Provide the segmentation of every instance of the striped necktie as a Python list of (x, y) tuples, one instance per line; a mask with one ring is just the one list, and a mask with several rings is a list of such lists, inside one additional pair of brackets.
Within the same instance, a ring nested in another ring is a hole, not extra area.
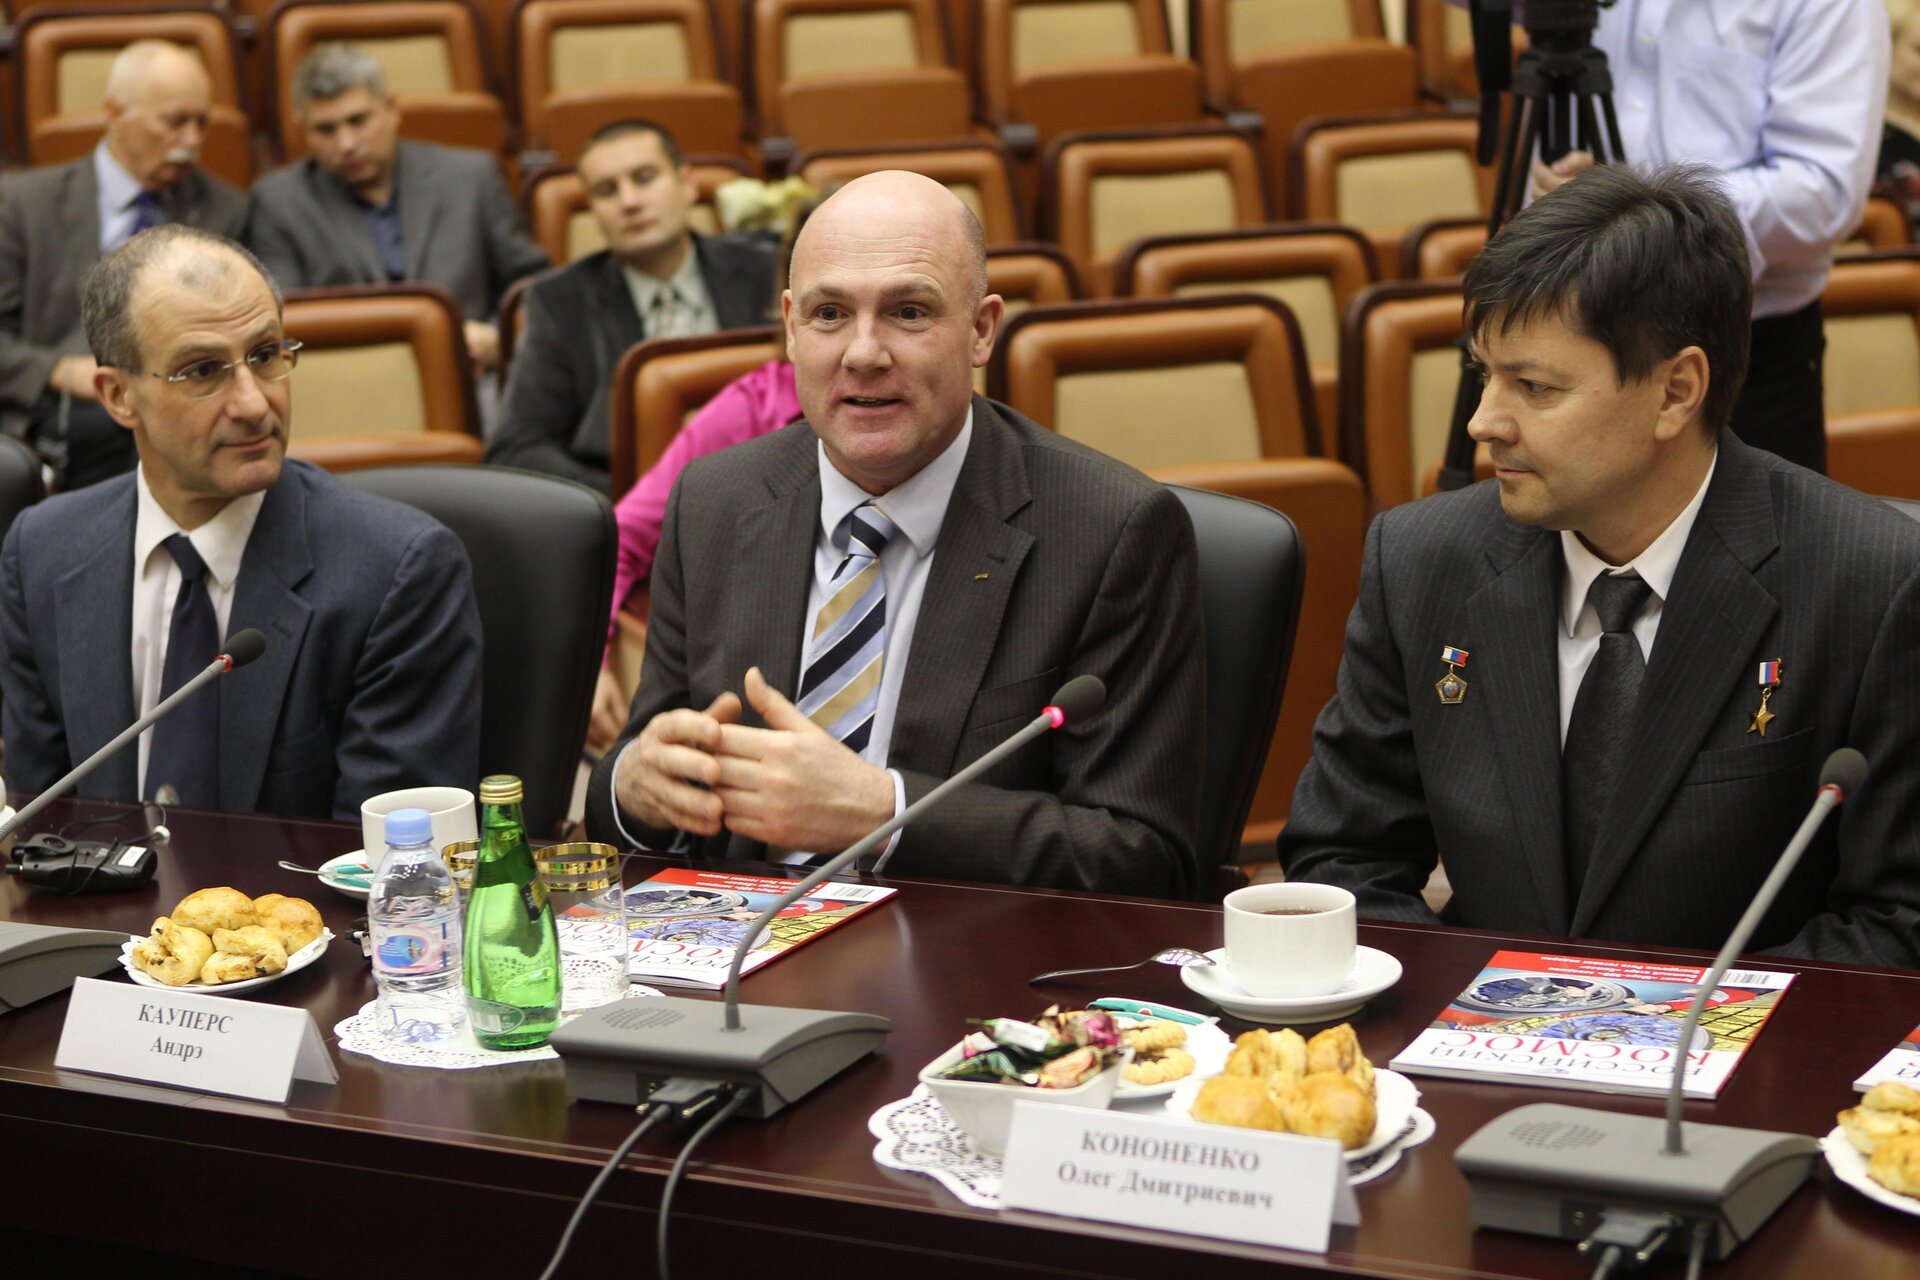
[(832, 581), (833, 594), (819, 609), (808, 644), (798, 701), (800, 711), (855, 752), (863, 753), (872, 735), (886, 644), (885, 578), (878, 556), (898, 530), (879, 505), (870, 501), (855, 509), (835, 532), (835, 542), (847, 552)]

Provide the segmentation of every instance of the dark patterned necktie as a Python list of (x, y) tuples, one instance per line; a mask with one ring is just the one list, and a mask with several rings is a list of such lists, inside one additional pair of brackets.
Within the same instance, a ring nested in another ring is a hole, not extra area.
[(1645, 660), (1632, 628), (1652, 590), (1637, 574), (1616, 575), (1603, 573), (1593, 581), (1587, 597), (1600, 618), (1603, 633), (1596, 652), (1581, 683), (1569, 721), (1562, 761), (1562, 802), (1569, 894), (1576, 901), (1585, 877), (1602, 818), (1616, 779), (1645, 670)]
[[(217, 804), (219, 693), (203, 687), (155, 725), (149, 747), (144, 800), (154, 800), (162, 786), (171, 786), (179, 804), (210, 808)], [(167, 697), (212, 662), (219, 650), (218, 624), (206, 580), (207, 566), (185, 534), (174, 534), (162, 544), (178, 565), (182, 577), (173, 608), (161, 684), (161, 698)]]

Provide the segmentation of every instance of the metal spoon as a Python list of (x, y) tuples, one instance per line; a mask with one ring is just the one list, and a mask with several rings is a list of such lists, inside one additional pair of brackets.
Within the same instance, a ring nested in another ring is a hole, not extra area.
[(1164, 949), (1141, 961), (1125, 965), (1051, 971), (1029, 979), (1030, 985), (1053, 979), (1074, 975), (1120, 971), (1141, 967), (1154, 962), (1182, 968), (1197, 965), (1212, 965), (1216, 963), (1211, 957), (1189, 948), (1174, 947)]
[(317, 869), (288, 861), (282, 860), (276, 864), (281, 868), (292, 871), (319, 876), (329, 879), (353, 881), (365, 880), (371, 877), (372, 872), (371, 868), (364, 870), (357, 868), (337, 868), (329, 870)]

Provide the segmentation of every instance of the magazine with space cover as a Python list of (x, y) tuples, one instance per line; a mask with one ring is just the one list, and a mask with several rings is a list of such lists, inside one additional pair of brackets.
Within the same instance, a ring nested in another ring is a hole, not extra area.
[(1920, 1088), (1920, 1026), (1915, 1026), (1906, 1036), (1854, 1082), (1854, 1087), (1863, 1092), (1884, 1081), (1896, 1081)]
[[(626, 891), (627, 925), (632, 944), (628, 975), (643, 983), (719, 990), (725, 986), (734, 951), (753, 920), (777, 898), (794, 887), (791, 880), (675, 868), (663, 871)], [(827, 881), (770, 920), (741, 967), (743, 976), (885, 901), (897, 892), (896, 888)]]
[[(1463, 1079), (1493, 1079), (1608, 1092), (1656, 1093), (1668, 1090), (1687, 1010), (1709, 970), (1705, 968), (1502, 950), (1390, 1065), (1403, 1072)], [(1761, 970), (1729, 970), (1713, 993), (1685, 1057), (1684, 1094), (1693, 1098), (1715, 1098), (1793, 979), (1793, 974)]]

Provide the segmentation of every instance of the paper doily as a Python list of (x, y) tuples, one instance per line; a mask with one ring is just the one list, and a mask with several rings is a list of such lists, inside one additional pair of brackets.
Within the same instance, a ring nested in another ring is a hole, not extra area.
[[(1004, 1166), (1002, 1158), (977, 1152), (924, 1085), (917, 1085), (912, 1095), (882, 1107), (869, 1118), (868, 1128), (878, 1141), (873, 1154), (880, 1166), (931, 1176), (963, 1203), (975, 1208), (996, 1209), (1000, 1208), (1000, 1184)], [(1363, 1160), (1349, 1162), (1349, 1181), (1357, 1186), (1383, 1175), (1397, 1163), (1402, 1152), (1427, 1141), (1435, 1133), (1435, 1122), (1425, 1110), (1416, 1108), (1398, 1139)]]
[[(394, 1065), (449, 1070), (458, 1070), (554, 1060), (559, 1056), (550, 1046), (508, 1051), (488, 1049), (479, 1044), (468, 1027), (464, 1027), (459, 1035), (444, 1041), (419, 1044), (392, 1040), (377, 1027), (377, 1001), (370, 1001), (354, 1015), (334, 1025), (340, 1049)], [(658, 997), (665, 994), (654, 988), (637, 984), (630, 987), (626, 998)]]

